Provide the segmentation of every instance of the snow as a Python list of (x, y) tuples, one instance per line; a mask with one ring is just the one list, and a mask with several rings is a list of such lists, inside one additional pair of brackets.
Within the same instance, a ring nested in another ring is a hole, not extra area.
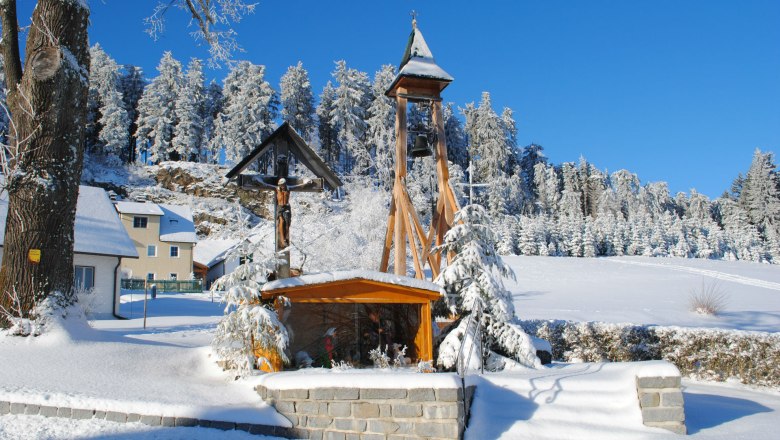
[(346, 270), (314, 273), (292, 278), (277, 280), (267, 283), (262, 287), (264, 292), (293, 287), (316, 285), (339, 281), (354, 280), (360, 279), (402, 286), (435, 292), (443, 294), (440, 286), (431, 282), (414, 278), (392, 274), (369, 270)]
[[(74, 252), (81, 253), (137, 258), (138, 254), (132, 241), (129, 237), (105, 191), (101, 188), (81, 185), (79, 189), (74, 230)], [(8, 209), (7, 193), (0, 194), (0, 246), (4, 243), (5, 228)]]
[(439, 79), (446, 81), (452, 81), (453, 77), (437, 65), (429, 48), (420, 30), (415, 27), (409, 52), (410, 58), (400, 67), (399, 76), (418, 76)]
[(159, 206), (153, 203), (128, 202), (124, 201), (116, 202), (116, 210), (121, 213), (125, 214), (142, 215), (153, 215), (162, 216), (164, 213)]
[(372, 369), (351, 369), (343, 370), (316, 368), (309, 368), (290, 372), (266, 374), (260, 377), (259, 383), (270, 389), (285, 390), (290, 389), (335, 388), (404, 388), (408, 389), (417, 388), (459, 388), (461, 384), (459, 377), (454, 373), (429, 374), (413, 371)]
[[(651, 375), (671, 373), (660, 362), (620, 364), (557, 364), (541, 370), (526, 370), (515, 373), (496, 373), (467, 377), (467, 384), (478, 384), (471, 410), (470, 424), (465, 433), (465, 439), (527, 438), (542, 439), (653, 439), (674, 438), (668, 431), (643, 426), (640, 409), (637, 402), (635, 376), (647, 373)], [(780, 418), (780, 395), (776, 392), (760, 392), (721, 385), (683, 381), (687, 428), (691, 438), (716, 439), (751, 438), (755, 440), (776, 438), (776, 431)]]
[(225, 259), (227, 252), (239, 242), (233, 239), (208, 239), (206, 240), (199, 240), (193, 249), (193, 261), (204, 265), (210, 268), (214, 265)]
[[(739, 261), (636, 257), (584, 258), (521, 256), (510, 256), (503, 259), (515, 271), (517, 282), (507, 281), (506, 286), (512, 293), (517, 315), (522, 319), (553, 319), (671, 326), (717, 328), (769, 332), (780, 332), (780, 270), (773, 265)], [(727, 302), (722, 313), (715, 316), (700, 315), (689, 310), (688, 299), (691, 290), (700, 289), (703, 282), (717, 281), (727, 293)]]
[(173, 242), (185, 242), (196, 243), (197, 239), (191, 209), (187, 206), (164, 204), (159, 204), (160, 207), (164, 214), (160, 221), (160, 241)]

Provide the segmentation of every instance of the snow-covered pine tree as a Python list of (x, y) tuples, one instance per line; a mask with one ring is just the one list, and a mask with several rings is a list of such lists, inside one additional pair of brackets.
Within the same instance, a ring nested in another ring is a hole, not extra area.
[(173, 150), (180, 160), (191, 161), (202, 161), (205, 123), (204, 118), (206, 110), (205, 80), (201, 60), (193, 58), (190, 62), (180, 91), (175, 103), (175, 113), (178, 123), (175, 128), (172, 143)]
[(370, 84), (366, 73), (352, 68), (348, 68), (344, 60), (338, 60), (336, 64), (336, 68), (332, 74), (337, 83), (334, 93), (333, 108), (330, 113), (332, 125), (337, 129), (337, 138), (340, 145), (344, 147), (348, 155), (344, 169), (348, 173), (355, 171), (361, 174), (367, 173), (371, 165), (371, 153), (368, 149), (365, 140), (367, 126), (366, 122), (368, 108), (372, 100)]
[(129, 64), (124, 65), (118, 81), (119, 85), (119, 89), (122, 95), (123, 103), (129, 121), (128, 140), (127, 148), (122, 156), (125, 162), (131, 163), (135, 161), (136, 143), (135, 133), (137, 129), (138, 104), (143, 94), (146, 83), (143, 77), (141, 68)]
[(226, 157), (229, 162), (236, 163), (242, 159), (255, 147), (271, 134), (276, 127), (275, 119), (278, 113), (278, 101), (277, 94), (264, 78), (265, 66), (255, 65), (247, 61), (242, 61), (233, 68), (225, 80), (223, 91), (225, 99), (224, 106), (215, 123), (214, 136), (212, 140), (212, 150), (225, 148)]
[(122, 98), (119, 80), (120, 67), (114, 60), (103, 51), (99, 44), (95, 44), (90, 50), (91, 63), (90, 67), (88, 105), (85, 143), (89, 152), (108, 157), (115, 157), (118, 163), (122, 154), (126, 151), (129, 134), (129, 119)]
[(202, 145), (203, 150), (201, 156), (203, 162), (208, 163), (218, 163), (219, 159), (219, 149), (213, 150), (214, 145), (209, 141), (213, 136), (216, 118), (223, 108), (224, 102), (224, 97), (222, 92), (222, 88), (216, 81), (212, 80), (207, 87), (205, 93), (206, 95), (205, 100), (203, 120), (204, 120), (204, 129), (203, 136), (204, 142)]
[[(445, 254), (453, 253), (454, 257), (452, 262), (444, 269), (436, 280), (448, 293), (456, 297), (455, 311), (462, 316), (470, 314), (477, 303), (481, 305), (483, 312), (483, 326), (491, 348), (528, 367), (537, 367), (541, 365), (532, 341), (519, 326), (511, 296), (503, 284), (503, 277), (514, 277), (513, 273), (496, 252), (496, 236), (489, 226), (490, 219), (485, 209), (478, 205), (472, 204), (461, 209), (455, 216), (455, 226), (445, 234), (444, 243), (436, 250)], [(447, 337), (440, 348), (439, 363), (446, 368), (451, 368), (455, 356), (447, 352), (446, 347), (455, 348), (460, 344), (449, 339), (458, 338), (457, 333)]]
[(175, 59), (170, 51), (166, 51), (161, 59), (157, 69), (159, 73), (145, 89), (138, 106), (138, 114), (136, 136), (138, 159), (144, 162), (150, 161), (154, 163), (168, 159), (170, 154), (173, 150), (172, 143), (174, 129), (177, 123), (175, 111), (175, 104), (182, 86), (182, 70), (181, 63)]
[(471, 149), (470, 153), (473, 163), (474, 181), (488, 182), (501, 175), (507, 174), (507, 167), (511, 153), (507, 140), (506, 131), (502, 120), (492, 108), (491, 100), (489, 92), (483, 92), (481, 101), (478, 107), (474, 110), (473, 123), (467, 123), (467, 132), (469, 137)]
[(332, 115), (334, 108), (335, 90), (329, 80), (324, 87), (320, 97), (320, 102), (316, 110), (318, 122), (319, 152), (330, 168), (334, 170), (339, 170), (339, 159), (341, 152), (341, 148), (337, 136), (338, 130), (332, 119)]
[(315, 114), (314, 99), (307, 70), (303, 67), (302, 62), (299, 61), (296, 66), (290, 66), (280, 80), (280, 98), (282, 110), (281, 111), (282, 120), (288, 122), (310, 145), (314, 140), (316, 130), (314, 119)]
[(101, 128), (98, 137), (99, 144), (103, 146), (102, 153), (109, 161), (118, 164), (123, 163), (123, 157), (128, 150), (129, 140), (129, 119), (125, 110), (120, 92), (116, 90), (112, 90), (107, 92), (103, 97), (103, 104), (100, 110), (101, 115), (98, 121)]
[(393, 185), (394, 173), (395, 140), (395, 123), (396, 109), (395, 102), (384, 93), (395, 78), (395, 69), (393, 65), (385, 65), (374, 75), (373, 90), (373, 100), (368, 110), (367, 142), (374, 153), (374, 163), (377, 181), (386, 189), (390, 189)]
[(469, 166), (468, 145), (466, 135), (464, 131), (462, 123), (455, 113), (453, 103), (447, 103), (442, 112), (448, 156), (448, 160), (453, 163), (458, 165), (465, 170)]
[(767, 229), (780, 227), (780, 183), (776, 171), (772, 153), (763, 153), (757, 148), (754, 153), (752, 162), (743, 182), (739, 203), (746, 211), (751, 224), (756, 225), (763, 234)]

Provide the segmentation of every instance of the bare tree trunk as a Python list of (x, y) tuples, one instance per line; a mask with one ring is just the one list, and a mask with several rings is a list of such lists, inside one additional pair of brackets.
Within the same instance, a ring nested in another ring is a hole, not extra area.
[[(89, 11), (84, 0), (39, 0), (34, 12), (26, 44), (25, 65), (22, 71), (19, 54), (15, 0), (0, 1), (2, 25), (2, 48), (9, 91), (7, 102), (12, 115), (12, 124), (9, 130), (9, 143), (15, 156), (10, 168), (15, 172), (5, 176), (9, 202), (0, 279), (0, 305), (9, 308), (10, 292), (15, 290), (21, 300), (23, 317), (28, 317), (34, 304), (55, 291), (71, 294), (73, 285), (73, 246), (75, 211), (82, 168), (89, 62), (87, 30)], [(30, 250), (40, 250), (40, 263), (29, 261)], [(0, 315), (0, 328), (9, 325)]]

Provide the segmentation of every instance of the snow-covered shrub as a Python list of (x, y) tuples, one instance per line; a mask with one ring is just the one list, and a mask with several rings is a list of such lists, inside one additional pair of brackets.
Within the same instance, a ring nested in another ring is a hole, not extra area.
[(369, 357), (373, 364), (374, 368), (385, 369), (389, 368), (391, 364), (391, 360), (389, 355), (387, 353), (388, 347), (387, 345), (383, 351), (380, 346), (369, 351)]
[(419, 373), (432, 373), (436, 371), (432, 360), (423, 360), (419, 361), (416, 367), (416, 371)]
[[(510, 293), (503, 284), (503, 277), (515, 277), (512, 271), (496, 252), (496, 234), (491, 230), (489, 218), (485, 209), (479, 205), (468, 205), (456, 213), (454, 226), (445, 235), (443, 244), (435, 249), (445, 255), (454, 255), (453, 261), (442, 271), (436, 281), (442, 286), (447, 293), (457, 298), (455, 306), (456, 312), (462, 315), (469, 315), (477, 305), (482, 310), (481, 327), (487, 339), (487, 347), (501, 353), (528, 367), (538, 367), (542, 364), (535, 355), (536, 351), (531, 340), (519, 325)], [(439, 365), (445, 368), (451, 368), (456, 362), (457, 352), (466, 328), (462, 322), (457, 329), (461, 336), (454, 335), (450, 338), (446, 338), (439, 349)]]
[(602, 361), (619, 362), (664, 359), (676, 365), (685, 376), (697, 379), (723, 381), (734, 378), (746, 384), (776, 387), (780, 385), (780, 334), (717, 329), (646, 326), (592, 322), (546, 321), (535, 320), (522, 322), (526, 331), (550, 342), (555, 360), (570, 362), (598, 362)]
[(397, 347), (398, 344), (395, 344), (394, 348), (395, 350), (395, 354), (393, 360), (393, 368), (400, 368), (405, 366), (409, 364), (410, 360), (406, 356), (406, 352), (408, 347), (405, 345), (401, 348)]
[(718, 314), (723, 311), (727, 302), (728, 295), (725, 289), (715, 280), (706, 281), (703, 279), (700, 288), (691, 288), (689, 295), (689, 305), (690, 311), (700, 314), (713, 316)]
[(350, 370), (354, 368), (353, 365), (343, 360), (340, 361), (332, 363), (331, 369), (338, 371), (343, 371)]

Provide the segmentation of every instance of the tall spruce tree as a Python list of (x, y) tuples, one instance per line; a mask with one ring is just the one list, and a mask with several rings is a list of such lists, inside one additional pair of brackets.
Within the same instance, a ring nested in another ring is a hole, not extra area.
[(135, 135), (137, 128), (138, 108), (138, 104), (143, 94), (144, 88), (146, 84), (140, 67), (128, 64), (123, 66), (122, 72), (119, 78), (119, 89), (122, 95), (123, 105), (127, 113), (129, 123), (127, 148), (122, 156), (125, 161), (129, 163), (136, 161), (136, 139)]
[(395, 136), (395, 126), (396, 108), (394, 100), (385, 96), (385, 92), (395, 78), (395, 68), (391, 65), (384, 65), (375, 75), (373, 85), (373, 94), (374, 98), (368, 111), (368, 130), (367, 141), (374, 153), (374, 161), (376, 177), (380, 184), (388, 190), (392, 187), (394, 176)]
[(173, 149), (180, 160), (195, 161), (200, 161), (204, 155), (204, 138), (206, 111), (205, 81), (201, 60), (193, 58), (189, 63), (187, 72), (175, 103), (175, 114), (178, 122), (175, 128), (172, 143)]
[(330, 168), (336, 170), (340, 169), (339, 164), (339, 159), (341, 152), (341, 148), (337, 136), (338, 130), (333, 121), (332, 115), (334, 108), (335, 90), (329, 80), (324, 87), (320, 97), (320, 102), (316, 110), (318, 125), (319, 151), (321, 155)]
[(371, 155), (365, 143), (367, 127), (366, 121), (368, 108), (372, 99), (370, 85), (367, 74), (352, 68), (348, 68), (344, 60), (338, 60), (336, 64), (336, 68), (332, 74), (337, 83), (335, 90), (332, 110), (330, 114), (332, 124), (337, 130), (337, 139), (347, 154), (344, 170), (348, 173), (354, 170), (361, 174), (367, 174), (371, 165)]
[(181, 63), (175, 59), (170, 51), (166, 51), (163, 55), (157, 68), (159, 73), (145, 89), (138, 105), (138, 112), (137, 129), (135, 134), (137, 141), (137, 158), (143, 161), (150, 161), (154, 163), (168, 159), (173, 149), (173, 139), (175, 127), (178, 121), (176, 116), (175, 105), (182, 86), (182, 70)]
[(314, 99), (307, 70), (303, 66), (302, 62), (299, 61), (296, 66), (290, 66), (280, 80), (280, 98), (282, 110), (281, 111), (282, 120), (289, 123), (310, 145), (313, 141), (316, 133), (315, 121), (315, 112)]

